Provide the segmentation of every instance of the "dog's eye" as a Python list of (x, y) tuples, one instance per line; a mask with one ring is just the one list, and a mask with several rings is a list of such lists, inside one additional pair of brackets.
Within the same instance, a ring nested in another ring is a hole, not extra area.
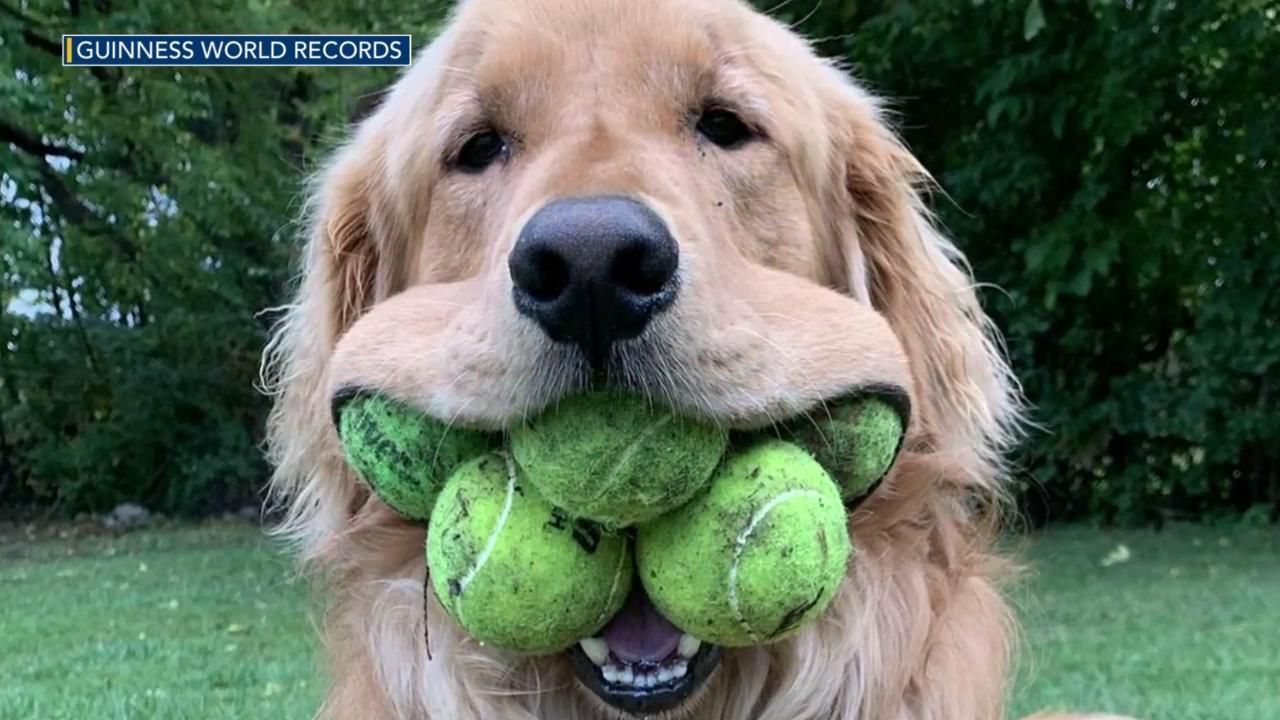
[(457, 168), (466, 172), (480, 172), (496, 161), (503, 157), (508, 151), (507, 141), (495, 130), (489, 129), (477, 133), (469, 138), (459, 151), (455, 159), (454, 164)]
[(708, 140), (722, 148), (730, 149), (739, 146), (755, 137), (754, 131), (734, 112), (721, 108), (710, 108), (703, 110), (698, 119), (696, 127), (698, 132)]

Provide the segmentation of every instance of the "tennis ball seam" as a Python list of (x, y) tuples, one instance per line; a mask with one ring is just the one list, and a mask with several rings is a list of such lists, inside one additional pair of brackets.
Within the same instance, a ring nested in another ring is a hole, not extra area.
[(811, 490), (791, 490), (778, 494), (754, 513), (746, 528), (736, 538), (727, 581), (729, 606), (736, 622), (747, 634), (753, 642), (760, 643), (764, 641), (760, 634), (747, 622), (740, 609), (737, 588), (737, 580), (738, 570), (747, 542), (758, 526), (777, 506), (793, 499), (812, 497), (822, 499), (821, 493)]
[[(472, 568), (463, 577), (458, 584), (457, 599), (461, 599), (467, 587), (487, 562), (497, 544), (498, 539), (510, 516), (514, 501), (514, 496), (516, 491), (517, 475), (514, 463), (508, 452), (501, 453), (506, 464), (508, 472), (508, 479), (503, 507), (496, 522), (487, 539), (485, 545)], [(455, 610), (459, 624), (464, 623), (462, 609), (467, 604), (455, 601)]]
[(610, 589), (608, 599), (604, 606), (606, 608), (598, 615), (596, 625), (603, 625), (611, 616), (609, 609), (613, 607), (614, 600), (617, 594), (618, 588), (621, 580), (624, 576), (624, 568), (629, 556), (624, 548), (624, 552), (620, 553), (617, 567), (615, 569), (614, 577)]
[(601, 490), (591, 501), (596, 502), (607, 493), (620, 469), (624, 467), (636, 453), (644, 440), (675, 419), (673, 414), (667, 414), (634, 436), (632, 441), (617, 456), (610, 469), (603, 477), (608, 481), (600, 484)]

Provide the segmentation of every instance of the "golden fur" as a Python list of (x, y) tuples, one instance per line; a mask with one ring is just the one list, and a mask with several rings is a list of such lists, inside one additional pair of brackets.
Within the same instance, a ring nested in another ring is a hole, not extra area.
[[(327, 408), (334, 390), (352, 384), (382, 389), (454, 422), (499, 430), (587, 382), (588, 371), (570, 350), (550, 342), (511, 307), (506, 258), (522, 220), (548, 199), (586, 193), (623, 193), (643, 199), (667, 221), (680, 244), (681, 299), (640, 338), (619, 348), (610, 368), (635, 389), (726, 427), (757, 427), (804, 411), (849, 388), (875, 382), (908, 389), (915, 410), (904, 453), (882, 489), (849, 517), (859, 554), (840, 595), (821, 622), (781, 645), (731, 652), (700, 694), (670, 716), (722, 720), (979, 720), (1001, 718), (1014, 625), (999, 588), (1010, 567), (992, 548), (1002, 495), (1000, 458), (1019, 421), (1017, 394), (959, 252), (932, 224), (919, 193), (928, 175), (888, 128), (876, 100), (782, 26), (735, 0), (472, 0), (459, 7), (448, 25), (317, 178), (309, 210), (310, 233), (300, 291), (268, 354), (268, 373), (278, 396), (270, 430), (275, 492), (289, 507), (285, 528), (318, 581), (325, 602), (323, 638), (331, 682), (321, 714), (324, 718), (583, 720), (618, 716), (578, 686), (563, 658), (522, 659), (474, 644), (433, 603), (427, 609), (431, 656), (423, 641), (423, 529), (402, 521), (358, 484), (341, 458)], [(767, 139), (730, 152), (697, 143), (686, 116), (709, 96), (733, 102)], [(450, 174), (442, 160), (481, 119), (494, 122), (518, 139), (509, 161), (482, 174)]]

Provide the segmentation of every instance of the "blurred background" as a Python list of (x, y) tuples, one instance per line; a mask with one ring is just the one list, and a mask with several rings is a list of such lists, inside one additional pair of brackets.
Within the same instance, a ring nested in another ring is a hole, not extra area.
[[(934, 209), (972, 263), (1039, 424), (1016, 455), (1015, 490), (1026, 526), (1054, 528), (1028, 541), (1037, 584), (1027, 611), (1033, 660), (1016, 705), (1100, 705), (1154, 717), (1280, 718), (1280, 635), (1260, 617), (1279, 594), (1280, 417), (1280, 3), (1259, 0), (770, 0), (758, 4), (810, 36), (823, 54), (842, 57), (865, 85), (888, 98), (903, 135), (942, 186)], [(82, 717), (110, 697), (119, 717), (308, 716), (315, 692), (302, 597), (274, 546), (217, 518), (238, 513), (256, 519), (267, 474), (260, 445), (268, 401), (255, 388), (260, 353), (296, 268), (301, 183), (394, 75), (392, 70), (340, 68), (62, 68), (61, 33), (233, 33), (410, 32), (421, 49), (448, 8), (449, 2), (214, 0), (191, 4), (152, 0), (0, 0), (0, 535), (0, 606), (0, 642), (38, 641), (61, 629), (89, 644), (61, 660), (57, 643), (0, 654), (0, 674), (20, 681), (0, 687), (0, 717)], [(143, 663), (79, 699), (48, 687), (96, 647), (102, 661)], [(171, 678), (188, 694), (136, 677), (187, 666), (183, 657), (237, 657), (248, 647), (267, 662), (195, 665)], [(67, 584), (96, 591), (54, 599)], [(1152, 636), (1115, 639), (1144, 626)]]

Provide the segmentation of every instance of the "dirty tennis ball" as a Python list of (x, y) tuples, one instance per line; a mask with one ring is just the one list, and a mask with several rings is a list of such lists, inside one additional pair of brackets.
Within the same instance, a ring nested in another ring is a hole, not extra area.
[(601, 391), (567, 397), (540, 416), (510, 431), (511, 453), (530, 481), (549, 501), (578, 517), (590, 519), (612, 528), (623, 528), (652, 519), (685, 503), (704, 486), (723, 454), (728, 437), (722, 429), (681, 417), (638, 396), (612, 391)]
[(682, 508), (637, 530), (636, 560), (639, 577), (656, 608), (684, 632), (725, 647), (741, 647), (771, 643), (787, 637), (814, 620), (828, 606), (844, 578), (851, 549), (844, 507), (835, 484), (826, 472), (804, 449), (785, 441), (770, 438), (730, 456), (717, 471), (707, 491)]
[(338, 411), (338, 429), (345, 455), (349, 463), (382, 501), (405, 517), (420, 521), (428, 519), (437, 496), (446, 479), (460, 464), (490, 450), (495, 440), (487, 434), (449, 425), (405, 404), (380, 394), (363, 394), (346, 401)]
[(787, 438), (808, 450), (835, 479), (844, 499), (854, 499), (866, 494), (886, 473), (898, 454), (904, 430), (903, 416), (892, 404), (878, 397), (866, 396), (828, 405), (790, 423)]
[(521, 479), (508, 453), (490, 453), (461, 466), (448, 480), (429, 521), (427, 547), (429, 574), (433, 592), (448, 613), (474, 640), (527, 655), (558, 652), (599, 631), (621, 607), (630, 590), (634, 572), (627, 538), (605, 532), (597, 524), (572, 519), (540, 497), (534, 488)]

